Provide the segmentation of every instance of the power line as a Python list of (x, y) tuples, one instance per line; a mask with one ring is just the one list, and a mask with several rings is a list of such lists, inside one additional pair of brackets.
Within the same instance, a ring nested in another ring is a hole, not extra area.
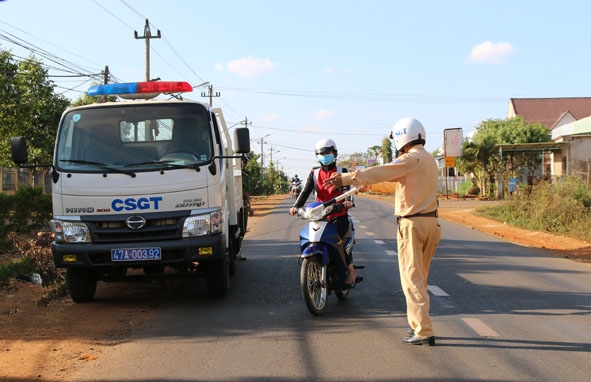
[[(133, 31), (135, 29), (118, 17), (116, 15), (100, 4), (95, 0), (93, 0), (93, 3), (102, 9), (107, 13), (127, 27)], [(144, 19), (145, 19), (145, 17), (141, 17)]]
[[(257, 125), (253, 125), (253, 127), (264, 129), (266, 130), (281, 131), (300, 134), (304, 133), (307, 134), (318, 134), (318, 131), (312, 131), (300, 130), (284, 128), (276, 128), (264, 126)], [(349, 136), (387, 136), (387, 134), (379, 133), (369, 133), (366, 131), (358, 133), (347, 133), (341, 131), (338, 135)], [(387, 130), (387, 127), (378, 127), (378, 128)], [(367, 126), (362, 128), (367, 129)], [(355, 127), (351, 127), (352, 130)], [(362, 127), (357, 127), (360, 128)]]
[[(1, 23), (20, 32), (37, 40), (61, 50), (71, 55), (94, 64), (94, 65), (98, 65), (97, 64), (88, 59), (81, 56), (76, 53), (54, 44), (51, 42), (35, 36), (31, 34), (26, 31), (5, 22), (0, 20), (0, 24)], [(17, 39), (17, 37), (4, 30), (0, 30), (13, 36)], [(57, 58), (58, 57), (52, 54), (52, 56)], [(22, 41), (25, 40), (18, 38)], [(26, 46), (25, 49), (29, 50)], [(71, 63), (75, 66), (76, 64)]]
[(497, 103), (501, 102), (505, 103), (507, 98), (478, 97), (472, 96), (447, 96), (411, 94), (387, 93), (346, 93), (340, 92), (336, 93), (316, 91), (298, 91), (253, 89), (220, 87), (220, 90), (224, 90), (233, 92), (268, 95), (287, 96), (295, 97), (312, 98), (337, 99), (359, 101), (363, 100), (370, 101), (384, 101), (388, 102), (393, 101), (397, 102), (418, 103), (429, 103), (436, 102), (438, 103), (473, 102)]

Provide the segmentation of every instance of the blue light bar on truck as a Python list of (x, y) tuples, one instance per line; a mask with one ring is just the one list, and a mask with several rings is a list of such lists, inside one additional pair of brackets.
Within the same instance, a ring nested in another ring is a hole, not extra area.
[(191, 92), (193, 89), (191, 85), (187, 82), (182, 81), (178, 82), (168, 81), (155, 81), (153, 82), (143, 82), (127, 83), (111, 84), (97, 85), (90, 87), (87, 93), (88, 96), (119, 95), (143, 94), (164, 93), (174, 93)]

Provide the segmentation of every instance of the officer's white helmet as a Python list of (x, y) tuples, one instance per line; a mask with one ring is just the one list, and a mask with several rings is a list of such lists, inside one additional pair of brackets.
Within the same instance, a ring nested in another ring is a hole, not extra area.
[(324, 154), (330, 151), (334, 151), (336, 158), (337, 152), (337, 146), (335, 142), (331, 139), (325, 139), (318, 140), (315, 146), (315, 153), (318, 154)]
[(393, 127), (390, 136), (390, 138), (394, 140), (395, 147), (397, 151), (401, 151), (406, 146), (410, 144), (425, 144), (426, 140), (426, 132), (421, 122), (416, 119), (408, 117), (406, 117), (399, 120)]

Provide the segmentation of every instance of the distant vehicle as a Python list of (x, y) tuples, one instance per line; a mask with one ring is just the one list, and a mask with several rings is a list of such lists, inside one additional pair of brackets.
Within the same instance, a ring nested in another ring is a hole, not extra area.
[[(205, 275), (210, 295), (224, 298), (230, 286), (230, 276), (235, 272), (246, 227), (246, 212), (243, 202), (240, 154), (250, 152), (248, 128), (234, 129), (234, 147), (221, 109), (197, 102), (179, 99), (165, 100), (149, 100), (163, 93), (177, 93), (192, 91), (191, 85), (185, 82), (155, 82), (98, 85), (89, 89), (88, 95), (97, 97), (114, 95), (134, 101), (97, 103), (65, 110), (58, 129), (52, 168), (53, 219), (51, 223), (55, 237), (52, 247), (55, 266), (67, 269), (67, 288), (74, 302), (88, 302), (94, 298), (98, 281), (110, 282)], [(25, 167), (28, 160), (26, 143), (22, 137), (12, 138), (13, 162)]]
[(302, 184), (301, 180), (298, 179), (298, 181), (294, 182), (291, 183), (291, 187), (290, 192), (295, 200), (296, 199), (297, 199), (302, 190)]

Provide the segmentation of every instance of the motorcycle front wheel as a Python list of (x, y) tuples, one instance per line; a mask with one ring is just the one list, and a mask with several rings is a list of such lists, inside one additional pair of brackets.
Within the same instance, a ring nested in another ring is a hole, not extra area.
[(326, 311), (327, 297), (326, 268), (322, 265), (318, 259), (313, 257), (303, 259), (301, 266), (300, 278), (301, 288), (304, 300), (309, 311), (314, 315), (321, 315)]

